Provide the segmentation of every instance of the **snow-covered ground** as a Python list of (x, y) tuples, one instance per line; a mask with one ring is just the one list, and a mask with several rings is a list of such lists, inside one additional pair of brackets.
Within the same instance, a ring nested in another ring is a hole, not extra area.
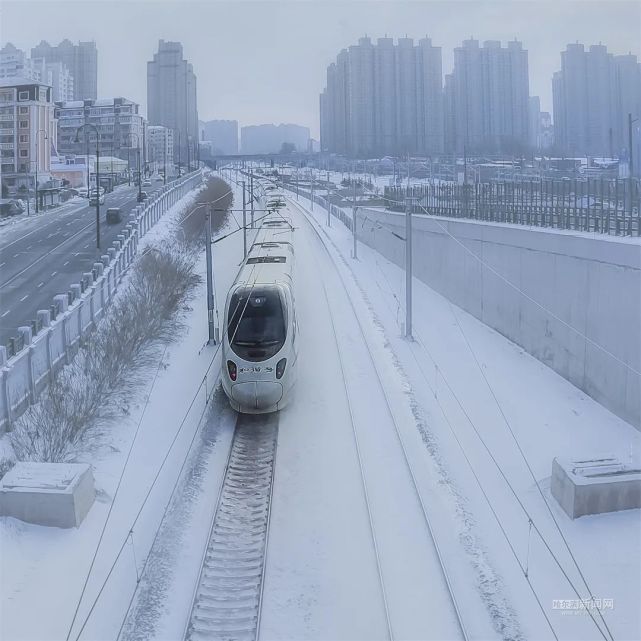
[[(641, 639), (639, 576), (641, 572), (639, 510), (569, 520), (549, 495), (549, 478), (553, 456), (613, 453), (637, 461), (641, 452), (640, 434), (526, 353), (416, 280), (414, 284), (414, 342), (402, 338), (404, 272), (365, 246), (359, 246), (359, 260), (350, 258), (352, 238), (338, 220), (327, 229), (325, 210), (304, 211), (292, 202), (287, 208), (296, 225), (296, 294), (301, 340), (299, 379), (294, 402), (281, 413), (261, 624), (262, 639), (303, 639), (462, 638), (447, 586), (447, 576), (469, 638), (552, 639), (547, 617), (560, 639), (601, 639), (586, 610), (556, 610), (553, 601), (577, 598), (535, 530), (530, 530), (527, 513), (583, 597), (589, 596), (550, 517), (555, 516), (595, 597), (613, 600), (613, 608), (602, 612), (615, 639)], [(84, 639), (115, 639), (143, 571), (123, 632), (122, 639), (181, 639), (235, 421), (220, 391), (205, 409), (220, 364), (215, 347), (207, 346), (205, 298), (201, 290), (191, 304), (186, 335), (166, 351), (156, 380), (140, 393), (130, 416), (112, 429), (118, 451), (99, 451), (94, 460), (99, 499), (78, 530), (43, 528), (0, 518), (1, 637), (8, 639), (65, 639), (137, 422), (140, 428), (78, 615), (73, 640), (96, 598), (174, 438), (176, 443), (134, 528), (83, 632)], [(216, 290), (225, 297), (243, 255), (241, 232), (214, 246)], [(507, 420), (532, 470), (532, 477), (509, 431)], [(153, 231), (162, 235), (169, 216)], [(444, 562), (445, 574), (438, 563), (436, 545)]]

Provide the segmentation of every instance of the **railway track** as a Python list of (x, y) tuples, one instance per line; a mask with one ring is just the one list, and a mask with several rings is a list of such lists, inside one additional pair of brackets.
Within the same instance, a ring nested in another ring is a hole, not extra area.
[(264, 572), (267, 549), (270, 514), (278, 431), (278, 414), (270, 414), (263, 416), (239, 415), (236, 426), (226, 469), (202, 562), (201, 569), (194, 593), (192, 609), (184, 637), (187, 641), (256, 641), (259, 633)]
[[(413, 469), (408, 458), (404, 442), (370, 345), (343, 275), (336, 265), (333, 257), (315, 223), (301, 206), (297, 205), (301, 213), (329, 257), (348, 300), (351, 311), (358, 327), (360, 337), (368, 355), (376, 383), (385, 402), (385, 408), (392, 425), (402, 452), (404, 462), (411, 478), (411, 483), (421, 512), (427, 535), (433, 546), (439, 563), (442, 579), (450, 599), (461, 639), (465, 641), (469, 638), (453, 588), (432, 527), (429, 514), (418, 487)], [(331, 322), (336, 346), (341, 364), (343, 384), (350, 412), (350, 418), (355, 440), (373, 544), (376, 557), (380, 584), (388, 630), (388, 638), (395, 639), (393, 627), (394, 620), (390, 605), (381, 555), (376, 537), (376, 530), (373, 518), (373, 510), (368, 496), (367, 481), (359, 446), (358, 430), (352, 409), (352, 400), (353, 392), (345, 374), (340, 343), (326, 286), (323, 280), (323, 292)], [(291, 204), (297, 204), (290, 199)]]

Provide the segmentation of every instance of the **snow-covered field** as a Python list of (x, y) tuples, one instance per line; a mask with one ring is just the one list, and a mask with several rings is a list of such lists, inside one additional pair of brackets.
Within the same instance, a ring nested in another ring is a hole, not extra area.
[[(557, 610), (552, 601), (578, 598), (554, 561), (555, 556), (583, 598), (589, 595), (552, 520), (553, 513), (595, 598), (613, 599), (613, 608), (601, 611), (615, 639), (641, 639), (639, 510), (569, 520), (549, 495), (552, 457), (611, 453), (637, 461), (641, 453), (641, 435), (522, 350), (414, 280), (414, 342), (402, 338), (404, 272), (365, 246), (359, 246), (359, 260), (350, 258), (352, 238), (336, 219), (327, 229), (325, 212), (302, 199), (287, 206), (296, 226), (296, 294), (301, 340), (299, 379), (294, 402), (281, 413), (261, 624), (262, 639), (459, 639), (463, 626), (470, 639), (553, 639), (551, 625), (560, 639), (602, 639), (586, 610)], [(94, 461), (99, 498), (78, 530), (45, 529), (6, 518), (0, 519), (0, 634), (3, 639), (65, 639), (138, 421), (141, 426), (74, 626), (73, 640), (96, 600), (82, 639), (117, 639), (123, 617), (122, 639), (181, 639), (233, 430), (234, 416), (219, 391), (205, 409), (220, 363), (215, 347), (207, 346), (206, 299), (201, 289), (187, 315), (188, 332), (167, 351), (128, 418), (112, 428), (117, 451), (99, 451)], [(214, 246), (216, 291), (224, 297), (243, 257), (241, 232)], [(128, 541), (129, 531), (174, 438), (174, 445)], [(152, 232), (166, 234), (170, 214)], [(108, 582), (104, 582), (124, 541), (125, 545)], [(554, 555), (529, 524), (530, 517)], [(447, 584), (458, 605), (459, 622)]]

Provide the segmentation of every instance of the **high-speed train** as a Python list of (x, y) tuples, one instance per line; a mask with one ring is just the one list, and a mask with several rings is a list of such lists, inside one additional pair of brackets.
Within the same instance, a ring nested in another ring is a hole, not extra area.
[(290, 399), (295, 381), (298, 351), (297, 338), (298, 333), (293, 285), (293, 271), (294, 253), (291, 221), (276, 212), (263, 218), (255, 240), (239, 273), (227, 296), (224, 319), (222, 370), (223, 387), (232, 407), (242, 413), (256, 414), (273, 412), (282, 409)]

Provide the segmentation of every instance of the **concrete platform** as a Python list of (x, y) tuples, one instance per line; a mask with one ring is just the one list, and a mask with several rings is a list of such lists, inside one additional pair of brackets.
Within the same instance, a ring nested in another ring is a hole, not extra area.
[(0, 515), (13, 517), (33, 524), (65, 528), (78, 527), (91, 507), (95, 497), (94, 481), (91, 468), (88, 464), (71, 464), (18, 462), (0, 481)]
[(584, 515), (597, 514), (641, 507), (641, 470), (624, 465), (615, 457), (605, 457), (600, 459), (574, 460), (555, 458), (552, 466), (551, 489), (552, 494), (570, 518), (574, 519)]

